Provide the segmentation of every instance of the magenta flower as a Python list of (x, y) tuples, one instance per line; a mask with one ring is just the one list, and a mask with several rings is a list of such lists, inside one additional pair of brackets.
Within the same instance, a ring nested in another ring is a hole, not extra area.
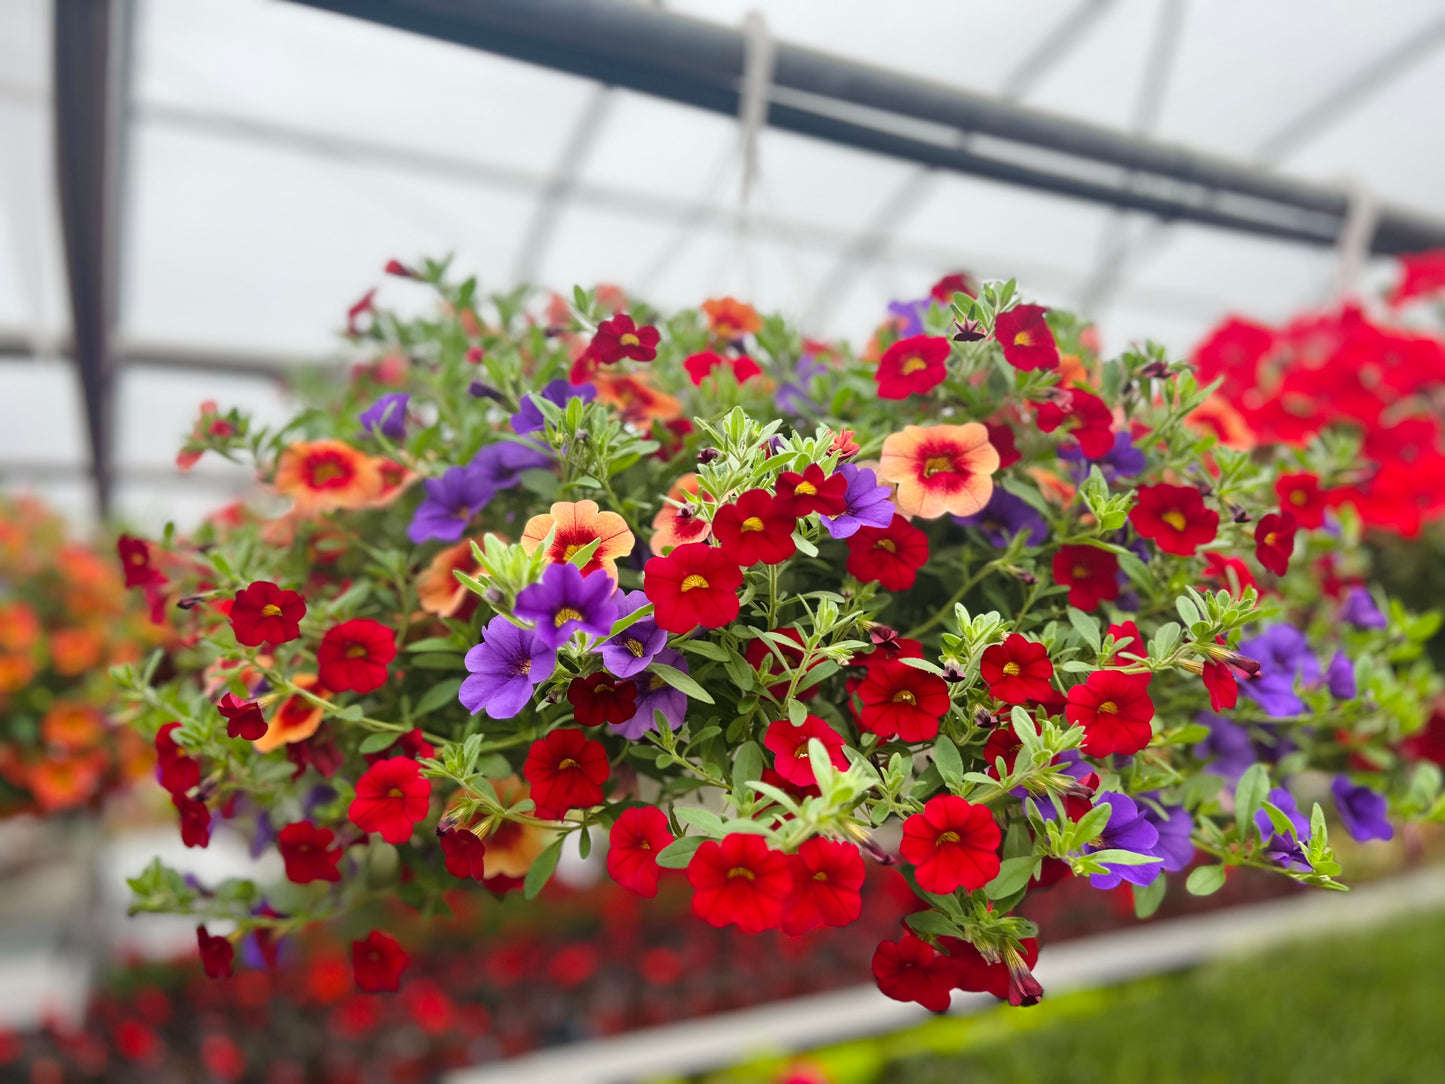
[(520, 628), (502, 616), (495, 616), (483, 631), (483, 641), (468, 652), (464, 661), (470, 674), (463, 682), (459, 691), (459, 700), (472, 714), (483, 713), (494, 719), (514, 718), (530, 702), (535, 686), (550, 678), (556, 666), (556, 652), (531, 630)]
[(514, 609), (516, 616), (536, 622), (538, 639), (553, 649), (564, 643), (578, 630), (600, 637), (607, 637), (618, 616), (618, 605), (613, 599), (614, 583), (601, 568), (585, 578), (576, 566), (565, 563), (548, 565), (540, 582), (523, 589), (518, 595)]

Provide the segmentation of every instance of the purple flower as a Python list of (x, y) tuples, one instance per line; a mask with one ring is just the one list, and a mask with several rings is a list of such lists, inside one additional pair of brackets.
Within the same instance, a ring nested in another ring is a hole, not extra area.
[(1026, 533), (1028, 545), (1039, 546), (1048, 538), (1048, 527), (1042, 516), (1027, 502), (995, 484), (989, 502), (978, 512), (969, 516), (953, 516), (954, 521), (963, 527), (979, 529), (990, 545), (996, 548), (1006, 548), (1017, 534)]
[(517, 596), (514, 612), (516, 616), (535, 621), (539, 640), (554, 649), (567, 641), (578, 630), (602, 637), (608, 636), (618, 615), (618, 607), (613, 599), (614, 583), (604, 570), (600, 569), (585, 577), (577, 567), (569, 563), (548, 565), (540, 582), (524, 588)]
[(464, 661), (470, 673), (461, 686), (458, 699), (473, 715), (482, 712), (495, 719), (514, 718), (530, 701), (535, 686), (550, 678), (556, 666), (555, 650), (546, 644), (531, 630), (520, 628), (501, 615), (493, 618), (484, 629), (482, 642), (468, 652)]
[(470, 521), (493, 497), (496, 486), (474, 465), (450, 468), (439, 478), (424, 481), (426, 498), (416, 510), (408, 530), (410, 540), (418, 545), (433, 539), (455, 542), (460, 539)]
[(1145, 469), (1147, 462), (1145, 454), (1135, 446), (1128, 431), (1120, 431), (1115, 434), (1114, 448), (1099, 460), (1088, 460), (1081, 449), (1074, 443), (1058, 449), (1059, 458), (1076, 463), (1075, 474), (1080, 479), (1087, 476), (1091, 463), (1099, 466), (1106, 481), (1131, 477), (1140, 473)]
[(1367, 786), (1352, 784), (1347, 776), (1339, 775), (1333, 782), (1331, 788), (1337, 809), (1349, 833), (1357, 843), (1376, 839), (1387, 840), (1393, 838), (1394, 830), (1387, 817), (1388, 803), (1385, 797)]
[(539, 449), (517, 442), (503, 441), (484, 446), (472, 460), (472, 465), (492, 486), (494, 490), (511, 489), (520, 483), (522, 473), (528, 470), (550, 468), (553, 464), (552, 457)]
[(851, 463), (844, 463), (836, 472), (848, 479), (848, 485), (844, 495), (846, 504), (844, 512), (834, 517), (820, 516), (823, 525), (833, 539), (844, 539), (852, 536), (864, 525), (884, 528), (890, 524), (895, 513), (895, 507), (891, 499), (892, 487), (880, 484), (874, 471), (868, 468), (861, 468)]
[(359, 416), (359, 422), (367, 432), (374, 434), (378, 431), (389, 440), (396, 442), (404, 440), (406, 435), (406, 415), (410, 396), (406, 393), (392, 393), (379, 397), (374, 404)]
[(798, 359), (794, 366), (791, 380), (780, 385), (774, 396), (775, 403), (780, 413), (786, 415), (800, 415), (817, 413), (819, 408), (809, 395), (807, 390), (809, 382), (815, 377), (829, 371), (827, 366), (814, 360), (810, 355), (805, 354)]
[(1293, 836), (1276, 832), (1268, 813), (1262, 809), (1255, 814), (1254, 823), (1265, 843), (1265, 854), (1272, 861), (1288, 869), (1305, 870), (1310, 868), (1302, 847), (1310, 838), (1309, 820), (1300, 812), (1292, 795), (1286, 789), (1277, 787), (1270, 790), (1266, 800), (1286, 815), (1294, 829)]
[(1232, 784), (1237, 782), (1241, 775), (1259, 759), (1248, 730), (1228, 719), (1208, 712), (1201, 712), (1196, 717), (1197, 722), (1210, 728), (1209, 736), (1197, 743), (1193, 749), (1194, 756), (1208, 765), (1211, 772)]
[[(599, 644), (594, 650), (601, 654), (605, 668), (617, 678), (633, 677), (646, 668), (657, 654), (666, 646), (667, 634), (657, 626), (653, 618), (642, 618), (621, 632)], [(614, 596), (618, 606), (618, 620), (632, 613), (647, 603), (646, 595), (639, 589)]]
[[(1148, 802), (1139, 802), (1139, 806), (1146, 820), (1157, 830), (1158, 841), (1152, 853), (1162, 860), (1160, 868), (1172, 872), (1183, 870), (1193, 858), (1195, 849), (1191, 837), (1193, 821), (1189, 813), (1181, 806), (1172, 806), (1159, 803), (1158, 807)], [(1157, 799), (1157, 792), (1142, 796)]]
[(1257, 638), (1240, 642), (1240, 654), (1260, 661), (1261, 669), (1253, 678), (1240, 683), (1241, 691), (1256, 701), (1268, 716), (1285, 717), (1305, 713), (1306, 707), (1295, 691), (1297, 678), (1307, 686), (1318, 684), (1322, 676), (1318, 661), (1311, 652), (1304, 633), (1289, 624), (1276, 624), (1263, 630)]
[[(609, 724), (614, 731), (631, 740), (635, 740), (648, 731), (656, 730), (655, 712), (660, 711), (671, 730), (676, 731), (684, 722), (687, 706), (687, 696), (654, 673), (645, 672), (634, 677), (637, 688), (636, 713), (632, 718), (620, 724)], [(675, 649), (663, 647), (652, 661), (688, 673), (689, 669), (686, 659)]]
[(1389, 624), (1384, 614), (1379, 609), (1370, 593), (1364, 587), (1354, 587), (1347, 595), (1341, 609), (1341, 618), (1358, 628), (1363, 629), (1384, 630)]
[[(1119, 849), (1153, 857), (1159, 841), (1159, 834), (1131, 797), (1117, 793), (1105, 793), (1097, 797), (1096, 804), (1105, 802), (1111, 809), (1110, 818), (1102, 834), (1093, 842), (1084, 847), (1085, 854), (1107, 849)], [(1139, 865), (1111, 865), (1106, 862), (1104, 867), (1110, 872), (1090, 875), (1090, 883), (1094, 888), (1109, 889), (1116, 887), (1123, 881), (1138, 885), (1148, 885), (1158, 877), (1163, 867), (1158, 861)]]
[(1347, 700), (1354, 699), (1357, 695), (1357, 685), (1352, 661), (1342, 652), (1337, 652), (1327, 667), (1325, 676), (1327, 686), (1332, 695), (1338, 699)]
[(923, 319), (934, 303), (934, 299), (930, 296), (910, 301), (890, 301), (887, 307), (888, 313), (899, 319), (898, 333), (900, 338), (924, 334)]
[[(597, 393), (596, 387), (589, 383), (574, 385), (564, 379), (550, 381), (540, 392), (540, 397), (564, 409), (572, 398), (579, 398), (585, 403), (593, 401)], [(539, 393), (530, 393), (521, 397), (518, 412), (512, 415), (510, 420), (514, 431), (519, 434), (529, 434), (544, 428), (545, 423), (543, 415), (535, 400), (539, 399)]]

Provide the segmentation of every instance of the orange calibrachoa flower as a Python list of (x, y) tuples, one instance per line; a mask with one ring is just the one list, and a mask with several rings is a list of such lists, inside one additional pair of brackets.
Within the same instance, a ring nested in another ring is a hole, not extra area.
[(622, 419), (633, 424), (647, 426), (653, 421), (667, 422), (683, 415), (683, 405), (674, 397), (653, 387), (650, 373), (617, 373), (599, 372), (586, 378), (597, 387), (597, 401), (617, 408)]
[(81, 804), (95, 793), (105, 774), (106, 754), (96, 751), (91, 753), (45, 757), (29, 767), (28, 782), (31, 792), (40, 808), (47, 812), (55, 812)]
[(879, 469), (881, 479), (898, 485), (897, 505), (900, 513), (934, 519), (944, 514), (973, 515), (986, 505), (993, 492), (992, 474), (999, 466), (999, 454), (989, 441), (986, 427), (975, 421), (963, 425), (907, 426), (902, 432), (890, 435), (883, 443)]
[(547, 556), (550, 561), (558, 564), (567, 562), (583, 547), (595, 540), (600, 542), (593, 556), (581, 570), (584, 577), (601, 568), (615, 582), (617, 578), (617, 559), (631, 553), (635, 544), (635, 538), (621, 515), (612, 511), (600, 511), (597, 503), (591, 500), (573, 502), (553, 502), (549, 513), (534, 516), (526, 523), (520, 543), (528, 553), (534, 552), (546, 539), (549, 533), (555, 531)]
[[(416, 591), (422, 610), (440, 617), (459, 616), (470, 600), (474, 606), (477, 597), (456, 579), (452, 572), (457, 571), (476, 577), (481, 571), (472, 554), (472, 540), (465, 539), (438, 552), (416, 580)], [(477, 545), (484, 548), (482, 540), (476, 539)]]
[(366, 507), (383, 507), (391, 504), (404, 494), (422, 476), (403, 465), (382, 455), (371, 459), (380, 476), (380, 487), (378, 493)]
[(697, 510), (698, 503), (707, 499), (699, 494), (699, 478), (694, 472), (679, 477), (667, 494), (668, 501), (688, 502), (681, 508), (666, 502), (652, 521), (653, 533), (649, 545), (654, 554), (661, 556), (669, 549), (689, 543), (706, 541), (711, 533), (710, 523)]
[(334, 510), (361, 508), (376, 500), (383, 491), (382, 475), (376, 460), (342, 441), (328, 439), (312, 442), (298, 442), (289, 446), (281, 455), (275, 481), (276, 491), (293, 499), (296, 511), (302, 515), (313, 515)]
[(72, 701), (56, 700), (41, 719), (40, 732), (43, 743), (55, 749), (74, 751), (87, 749), (96, 745), (104, 735), (105, 723), (103, 714), (96, 708), (89, 705)]
[(718, 338), (733, 340), (744, 334), (757, 332), (762, 326), (762, 319), (753, 307), (729, 296), (718, 299), (710, 299), (700, 306), (707, 317), (711, 329)]
[(94, 668), (100, 663), (104, 649), (104, 635), (92, 628), (77, 627), (57, 630), (51, 634), (50, 641), (51, 662), (55, 671), (62, 676), (76, 676)]
[(29, 655), (19, 654), (0, 654), (0, 695), (16, 692), (28, 685), (36, 671), (35, 661)]
[[(323, 709), (299, 694), (293, 694), (271, 713), (266, 734), (254, 741), (254, 748), (261, 753), (268, 753), (284, 745), (304, 741), (312, 737), (320, 727), (323, 717)], [(322, 699), (330, 699), (330, 694), (320, 683), (317, 674), (302, 673), (291, 676), (292, 684)]]
[(28, 652), (39, 638), (41, 627), (39, 620), (31, 607), (20, 601), (15, 601), (5, 604), (0, 604), (0, 648), (6, 651), (19, 653)]

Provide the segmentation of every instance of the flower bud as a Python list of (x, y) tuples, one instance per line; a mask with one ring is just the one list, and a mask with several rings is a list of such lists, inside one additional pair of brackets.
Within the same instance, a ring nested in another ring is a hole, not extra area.
[(1138, 374), (1141, 378), (1148, 379), (1154, 379), (1168, 377), (1170, 374), (1168, 363), (1163, 361), (1153, 361), (1141, 368)]
[(961, 319), (955, 319), (954, 323), (955, 333), (952, 339), (957, 342), (972, 342), (981, 340), (986, 336), (981, 322), (966, 317)]
[(945, 681), (951, 683), (959, 683), (966, 679), (966, 675), (961, 665), (954, 661), (947, 661), (943, 667), (943, 672), (942, 676)]
[(1238, 524), (1245, 524), (1252, 521), (1252, 517), (1249, 512), (1239, 505), (1231, 503), (1230, 508), (1234, 522)]
[(698, 452), (697, 457), (697, 462), (702, 465), (710, 464), (721, 457), (721, 452), (717, 449), (713, 447), (705, 447)]
[(1008, 1000), (1011, 1006), (1030, 1006), (1038, 1004), (1044, 993), (1043, 987), (1034, 976), (1018, 951), (1011, 945), (1004, 950), (1005, 960), (1009, 971)]
[(203, 597), (198, 595), (191, 595), (178, 600), (176, 604), (180, 609), (188, 611), (195, 608), (204, 602)]
[(869, 640), (876, 646), (895, 646), (900, 638), (898, 632), (891, 627), (880, 623), (869, 623), (867, 629)]
[(465, 360), (468, 364), (479, 365), (484, 359), (484, 352), (479, 346), (472, 346), (466, 351)]

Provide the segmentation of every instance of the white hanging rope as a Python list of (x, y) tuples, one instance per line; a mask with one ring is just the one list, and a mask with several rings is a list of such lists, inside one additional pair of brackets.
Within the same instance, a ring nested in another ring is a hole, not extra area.
[(1358, 284), (1370, 252), (1370, 244), (1378, 223), (1379, 205), (1369, 188), (1357, 178), (1350, 178), (1347, 183), (1350, 199), (1337, 240), (1338, 265), (1335, 291), (1337, 300), (1354, 299), (1358, 294)]
[(745, 43), (744, 67), (739, 99), (739, 118), (741, 141), (742, 167), (739, 206), (745, 217), (759, 173), (758, 145), (760, 132), (766, 124), (770, 93), (775, 69), (776, 43), (761, 12), (753, 8), (744, 16), (742, 27)]

